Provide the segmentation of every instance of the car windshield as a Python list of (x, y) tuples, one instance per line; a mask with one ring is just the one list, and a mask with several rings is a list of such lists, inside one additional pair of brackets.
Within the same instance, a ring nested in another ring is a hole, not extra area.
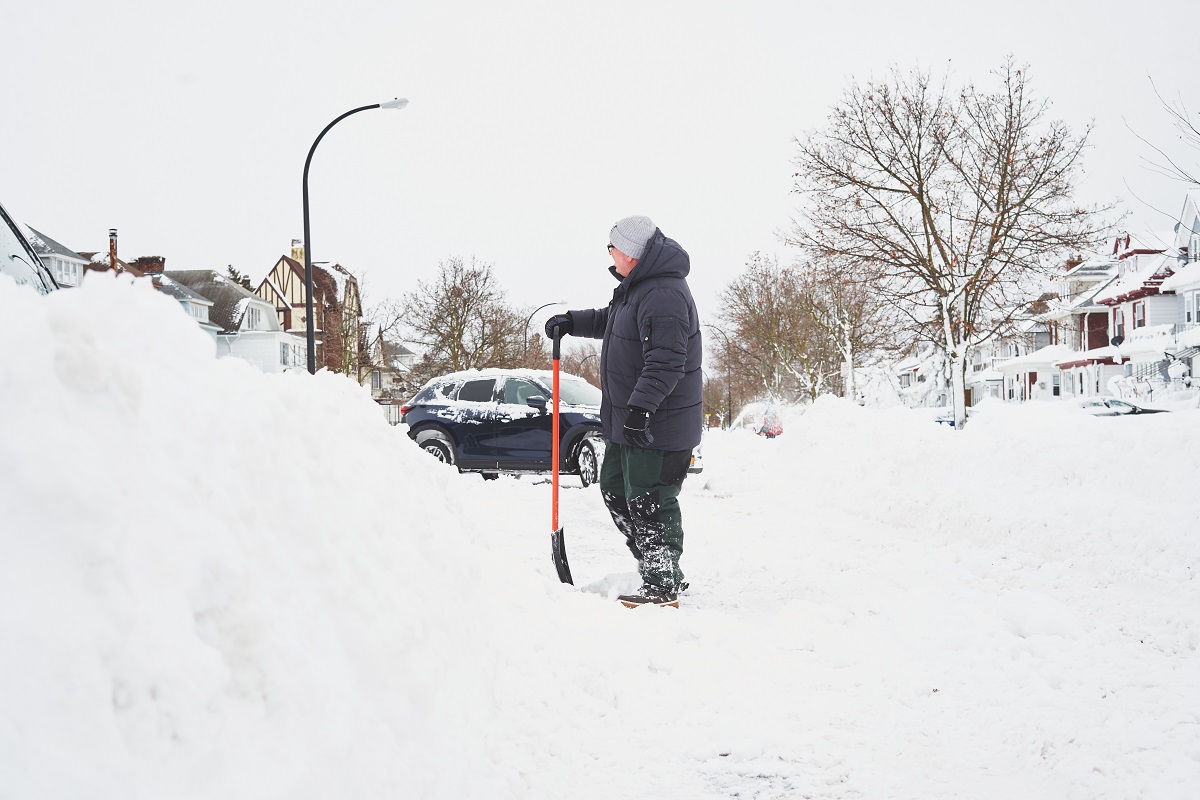
[(32, 254), (24, 240), (7, 214), (0, 207), (0, 274), (10, 275), (20, 285), (30, 285), (40, 293), (45, 294), (55, 288), (36, 255)]
[[(580, 405), (599, 406), (602, 398), (602, 392), (592, 385), (581, 379), (560, 377), (560, 393), (562, 402), (572, 405)], [(540, 378), (548, 386), (552, 386), (552, 376), (546, 374)]]

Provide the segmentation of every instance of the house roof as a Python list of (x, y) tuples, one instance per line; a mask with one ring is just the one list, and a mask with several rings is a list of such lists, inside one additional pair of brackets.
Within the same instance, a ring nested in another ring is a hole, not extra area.
[(1180, 221), (1176, 224), (1174, 242), (1175, 247), (1182, 249), (1187, 248), (1192, 235), (1200, 232), (1200, 188), (1187, 191), (1180, 217)]
[(164, 293), (178, 300), (202, 304), (210, 306), (214, 305), (212, 301), (192, 290), (187, 286), (178, 282), (166, 274), (160, 274), (153, 277), (155, 287)]
[(1200, 262), (1192, 262), (1177, 270), (1174, 274), (1163, 281), (1160, 288), (1163, 291), (1177, 291), (1194, 288), (1200, 285)]
[(1096, 295), (1094, 302), (1111, 305), (1141, 296), (1157, 294), (1163, 281), (1170, 276), (1178, 262), (1175, 255), (1159, 254), (1140, 254), (1135, 256), (1127, 272)]
[(29, 242), (36, 253), (40, 256), (55, 255), (60, 257), (85, 263), (89, 260), (76, 252), (71, 250), (57, 241), (29, 226), (24, 226), (28, 233)]
[(1037, 371), (1041, 368), (1049, 368), (1060, 362), (1070, 361), (1078, 358), (1079, 353), (1063, 345), (1049, 345), (1033, 352), (1007, 360), (998, 365), (999, 369), (1006, 374), (1014, 374), (1026, 372)]
[[(223, 332), (233, 333), (239, 330), (247, 308), (253, 303), (270, 306), (266, 302), (226, 276), (212, 270), (182, 270), (163, 273), (164, 277), (169, 278), (212, 302), (212, 307), (209, 313), (210, 320), (220, 326)], [(275, 320), (273, 308), (269, 318)]]

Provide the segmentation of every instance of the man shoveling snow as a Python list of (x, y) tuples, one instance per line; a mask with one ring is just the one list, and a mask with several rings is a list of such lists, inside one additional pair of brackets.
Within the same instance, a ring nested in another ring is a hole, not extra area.
[(547, 320), (546, 335), (563, 334), (602, 339), (601, 371), (601, 424), (607, 447), (599, 481), (605, 503), (638, 563), (643, 585), (636, 593), (618, 597), (629, 608), (649, 604), (678, 606), (678, 595), (686, 586), (679, 563), (683, 548), (683, 532), (678, 496), (690, 463), (692, 449), (700, 443), (703, 421), (700, 319), (686, 280), (691, 264), (687, 253), (674, 241), (664, 236), (646, 216), (622, 218), (611, 230), (608, 251), (614, 262), (610, 271), (620, 282), (607, 308), (570, 311)]

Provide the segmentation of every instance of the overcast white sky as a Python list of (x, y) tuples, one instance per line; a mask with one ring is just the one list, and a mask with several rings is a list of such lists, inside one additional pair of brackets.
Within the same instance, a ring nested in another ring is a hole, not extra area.
[(692, 286), (703, 316), (716, 317), (716, 296), (756, 249), (791, 259), (777, 235), (790, 221), (793, 137), (819, 125), (851, 77), (879, 76), (892, 64), (951, 70), (954, 82), (984, 82), (1008, 52), (1030, 65), (1033, 86), (1076, 131), (1095, 120), (1081, 200), (1121, 200), (1133, 229), (1168, 229), (1183, 202), (1183, 188), (1150, 172), (1143, 159), (1154, 154), (1126, 126), (1195, 163), (1197, 155), (1183, 151), (1150, 85), (1200, 111), (1192, 0), (1081, 3), (1046, 0), (997, 3), (864, 1), (823, 8), (801, 2), (473, 2), (217, 0), (187, 6), (155, 0), (4, 2), (0, 14), (3, 43), (0, 199), (16, 217), (76, 250), (103, 250), (109, 227), (119, 228), (121, 256), (162, 255), (173, 269), (237, 267), (257, 282), (302, 233), (301, 176), (307, 150), (324, 125), (346, 110), (398, 96), (412, 100), (406, 111), (367, 111), (339, 123), (317, 148), (310, 177), (313, 258), (338, 261), (362, 277), (368, 302), (399, 295), (452, 254), (491, 262), (514, 304), (529, 307), (561, 300), (576, 308), (604, 305), (613, 285), (604, 248), (612, 222), (627, 214), (647, 214), (692, 255)]

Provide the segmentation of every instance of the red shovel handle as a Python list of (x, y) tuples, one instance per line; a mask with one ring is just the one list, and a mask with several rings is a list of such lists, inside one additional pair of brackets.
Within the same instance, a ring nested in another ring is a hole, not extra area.
[(560, 414), (559, 410), (560, 388), (559, 378), (560, 370), (560, 332), (557, 325), (553, 329), (553, 346), (552, 411), (552, 531), (558, 531), (560, 440)]

